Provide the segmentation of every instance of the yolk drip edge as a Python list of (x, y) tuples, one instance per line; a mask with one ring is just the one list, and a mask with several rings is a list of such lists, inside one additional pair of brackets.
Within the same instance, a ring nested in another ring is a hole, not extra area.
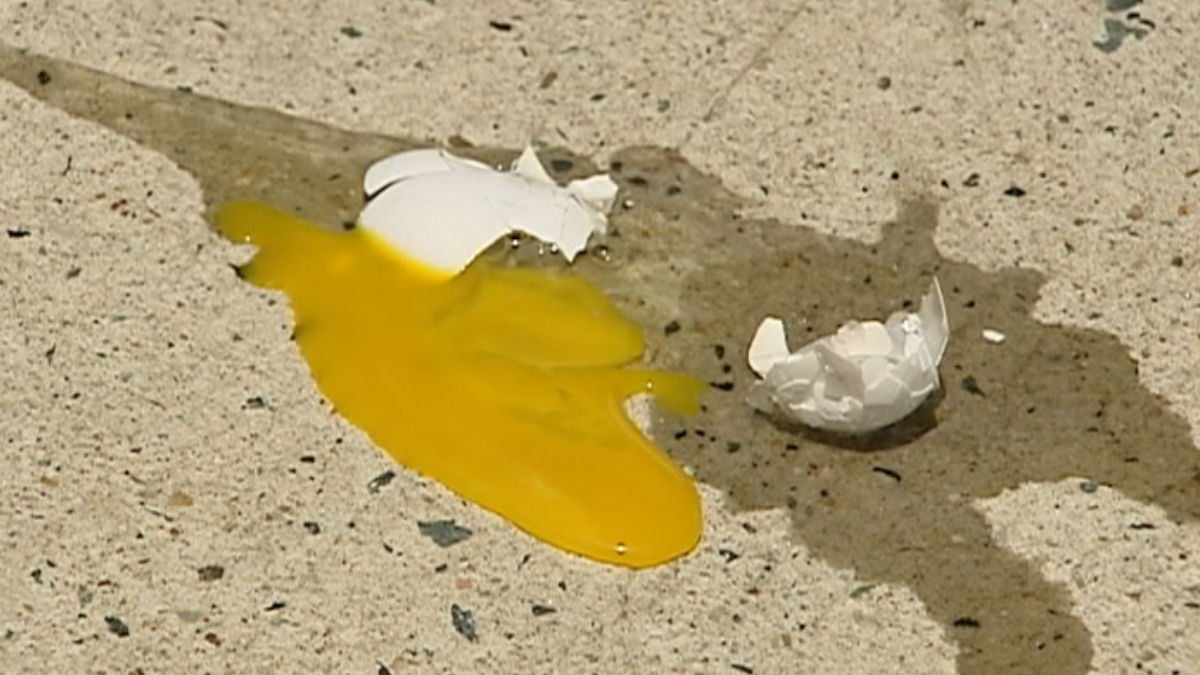
[(628, 396), (647, 392), (675, 414), (694, 413), (704, 385), (690, 376), (662, 371), (621, 368), (642, 356), (642, 333), (595, 287), (575, 276), (522, 268), (500, 268), (479, 259), (460, 275), (447, 279), (396, 252), (367, 231), (330, 232), (264, 205), (237, 201), (223, 207), (216, 218), (219, 229), (230, 241), (256, 244), (259, 253), (241, 271), (247, 281), (288, 294), (296, 320), (295, 338), (321, 391), (344, 417), (362, 429), (398, 462), (434, 478), (462, 496), (497, 513), (549, 544), (604, 562), (635, 567), (656, 565), (688, 553), (700, 539), (700, 503), (693, 481), (629, 421), (623, 405)]

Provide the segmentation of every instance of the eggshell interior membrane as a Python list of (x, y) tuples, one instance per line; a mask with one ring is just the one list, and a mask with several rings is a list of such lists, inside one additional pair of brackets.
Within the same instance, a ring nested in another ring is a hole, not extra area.
[(447, 274), (457, 274), (494, 241), (512, 232), (523, 232), (553, 246), (570, 262), (585, 247), (591, 235), (606, 231), (606, 217), (618, 188), (606, 175), (594, 176), (559, 187), (547, 174), (531, 148), (526, 148), (508, 172), (496, 171), (476, 161), (457, 157), (441, 149), (420, 149), (387, 157), (370, 166), (364, 176), (364, 190), (370, 198), (359, 218), (361, 226), (378, 234), (395, 248), (410, 257)]
[(370, 231), (329, 232), (264, 205), (242, 202), (225, 205), (218, 214), (219, 229), (230, 241), (254, 243), (259, 252), (242, 270), (245, 280), (287, 293), (295, 314), (297, 343), (319, 387), (340, 414), (362, 429), (398, 462), (436, 479), (463, 497), (497, 513), (546, 543), (599, 561), (633, 567), (653, 566), (683, 555), (696, 546), (701, 530), (700, 506), (694, 482), (630, 422), (622, 406), (629, 396), (648, 392), (667, 409), (684, 415), (694, 412), (704, 385), (687, 375), (621, 367), (638, 359), (644, 347), (641, 332), (592, 285), (578, 277), (525, 268), (500, 268), (480, 259), (453, 278), (399, 253)]

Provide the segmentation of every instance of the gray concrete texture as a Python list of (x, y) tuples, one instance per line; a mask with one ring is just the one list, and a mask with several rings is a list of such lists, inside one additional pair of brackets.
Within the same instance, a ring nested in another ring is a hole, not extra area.
[[(81, 0), (0, 5), (0, 171), (3, 449), (0, 670), (11, 672), (1173, 672), (1200, 671), (1200, 278), (1197, 5), (1183, 1), (778, 3), (112, 2)], [(233, 196), (257, 197), (334, 226), (360, 207), (355, 180), (369, 159), (413, 144), (450, 144), (466, 154), (502, 160), (529, 140), (573, 166), (610, 168), (630, 206), (615, 213), (614, 266), (579, 265), (646, 326), (653, 361), (733, 383), (733, 392), (712, 391), (698, 419), (662, 421), (656, 435), (699, 478), (706, 511), (705, 540), (691, 557), (648, 572), (609, 568), (559, 553), (388, 459), (322, 400), (293, 344), (286, 300), (241, 282), (229, 269), (249, 256), (208, 229), (210, 208)], [(952, 330), (943, 397), (911, 434), (850, 444), (773, 425), (739, 403), (749, 381), (741, 353), (761, 315), (781, 312), (796, 330), (828, 331), (847, 318), (881, 316), (918, 295), (933, 272), (948, 290)], [(446, 518), (473, 529), (468, 541), (442, 549), (416, 523)], [(1006, 343), (985, 343), (982, 328), (1005, 331)]]

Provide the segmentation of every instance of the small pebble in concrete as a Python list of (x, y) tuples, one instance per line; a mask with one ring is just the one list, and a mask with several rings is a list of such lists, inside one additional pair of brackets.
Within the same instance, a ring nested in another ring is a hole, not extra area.
[(472, 642), (478, 641), (478, 635), (476, 630), (476, 626), (473, 614), (470, 610), (462, 608), (457, 604), (452, 604), (451, 609), (451, 613), (452, 625), (457, 632)]
[(454, 519), (447, 520), (423, 521), (418, 522), (418, 528), (420, 533), (434, 541), (440, 547), (445, 548), (469, 539), (474, 534), (471, 529), (458, 525)]
[(388, 470), (371, 479), (367, 484), (367, 488), (370, 493), (375, 494), (392, 482), (396, 476), (396, 472), (392, 470)]
[(126, 637), (130, 634), (130, 630), (127, 624), (121, 619), (115, 616), (106, 616), (104, 619), (107, 629), (112, 633), (119, 637)]

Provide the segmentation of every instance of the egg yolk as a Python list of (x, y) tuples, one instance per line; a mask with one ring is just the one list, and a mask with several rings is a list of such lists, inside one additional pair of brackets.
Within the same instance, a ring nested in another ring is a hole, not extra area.
[(596, 560), (631, 567), (653, 566), (681, 556), (697, 545), (701, 529), (700, 505), (694, 482), (629, 420), (623, 405), (632, 394), (652, 394), (663, 407), (681, 415), (695, 412), (703, 385), (692, 377), (671, 372), (622, 368), (643, 354), (642, 332), (597, 289), (579, 277), (531, 269), (500, 267), (480, 258), (461, 274), (449, 278), (403, 256), (369, 231), (330, 232), (259, 203), (237, 202), (224, 206), (217, 215), (218, 228), (230, 241), (257, 245), (258, 253), (240, 272), (253, 284), (286, 292), (295, 315), (295, 338), (317, 384), (334, 407), (400, 463), (436, 479), (460, 495), (495, 512), (544, 542)]

